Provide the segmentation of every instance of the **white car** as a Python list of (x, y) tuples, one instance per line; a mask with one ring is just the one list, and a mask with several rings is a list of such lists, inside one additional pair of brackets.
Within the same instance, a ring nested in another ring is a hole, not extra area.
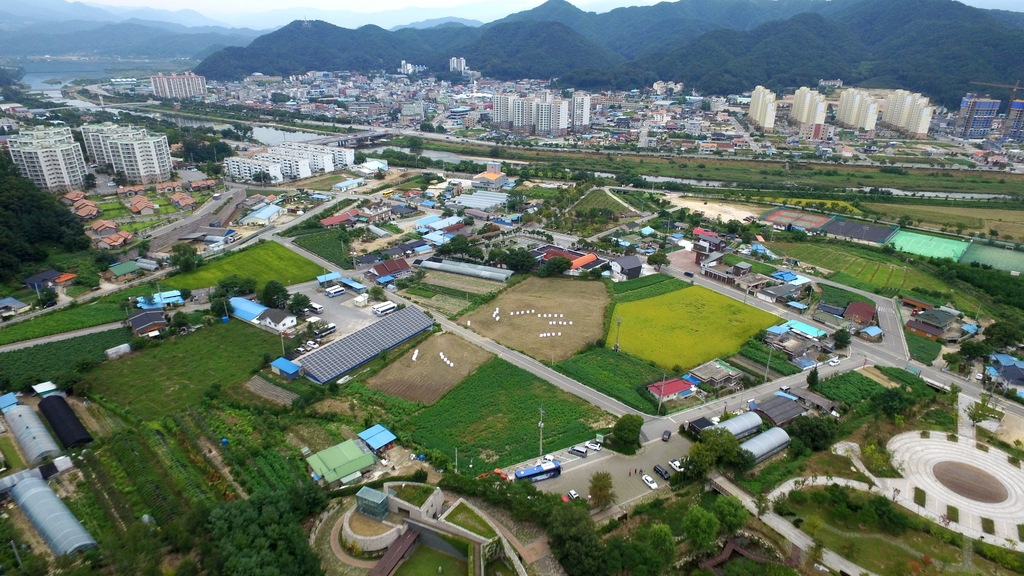
[(544, 456), (543, 459), (546, 462), (552, 462), (554, 461), (554, 457), (552, 454), (548, 454)]
[(579, 498), (579, 494), (574, 490), (569, 490), (568, 495), (570, 499), (574, 500)]
[(983, 380), (984, 376), (982, 373), (978, 373), (977, 375), (976, 373), (975, 379), (981, 381), (979, 380)]
[(644, 474), (642, 477), (642, 481), (652, 490), (658, 489), (658, 486), (651, 476)]
[(837, 356), (836, 358), (833, 358), (828, 361), (828, 365), (834, 367), (834, 366), (838, 366), (840, 364), (840, 360)]
[(677, 472), (683, 472), (683, 468), (682, 468), (680, 460), (676, 459), (678, 460), (671, 460), (670, 459), (669, 464), (672, 469)]
[(588, 441), (585, 445), (589, 450), (597, 451), (601, 451), (602, 448), (600, 444), (596, 442), (592, 441)]
[(305, 346), (306, 348), (311, 350), (319, 348), (319, 344), (312, 340), (311, 341), (307, 341)]

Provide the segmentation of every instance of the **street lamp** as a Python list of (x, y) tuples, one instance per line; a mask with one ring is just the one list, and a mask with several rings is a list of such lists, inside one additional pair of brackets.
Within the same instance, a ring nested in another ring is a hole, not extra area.
[(619, 332), (623, 318), (619, 317), (617, 318), (616, 335), (616, 339), (613, 350), (617, 353), (619, 350)]
[(543, 457), (543, 430), (544, 424), (543, 419), (545, 412), (542, 406), (539, 409), (540, 414), (539, 429), (540, 444), (539, 442), (539, 457)]

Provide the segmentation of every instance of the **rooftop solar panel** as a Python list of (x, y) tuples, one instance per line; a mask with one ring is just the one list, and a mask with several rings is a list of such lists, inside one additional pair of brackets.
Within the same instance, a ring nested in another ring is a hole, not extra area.
[(321, 384), (337, 378), (346, 372), (374, 358), (383, 350), (392, 348), (414, 336), (429, 329), (433, 326), (434, 321), (419, 309), (410, 306), (393, 313), (370, 325), (320, 348), (298, 360), (309, 378)]

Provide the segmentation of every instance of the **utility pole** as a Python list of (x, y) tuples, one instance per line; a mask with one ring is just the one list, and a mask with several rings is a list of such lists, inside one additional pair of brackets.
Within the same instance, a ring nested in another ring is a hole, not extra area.
[(619, 332), (623, 318), (619, 317), (617, 318), (616, 333), (616, 339), (613, 350), (616, 352), (619, 352)]
[(540, 414), (539, 429), (539, 435), (540, 439), (539, 448), (539, 457), (543, 457), (543, 430), (544, 424), (543, 419), (545, 412), (542, 406), (539, 409)]
[(665, 373), (663, 371), (663, 379), (661, 382), (659, 393), (659, 400), (657, 413), (660, 417), (661, 413), (661, 410), (664, 393), (664, 387), (666, 379)]
[(769, 345), (769, 352), (768, 359), (766, 363), (766, 369), (765, 373), (764, 382), (768, 382), (769, 380), (768, 376), (769, 374), (770, 362), (771, 358), (774, 348)]

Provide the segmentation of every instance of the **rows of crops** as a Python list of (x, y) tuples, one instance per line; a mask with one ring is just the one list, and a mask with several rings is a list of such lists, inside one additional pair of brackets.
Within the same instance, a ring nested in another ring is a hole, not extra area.
[(892, 381), (902, 384), (910, 388), (915, 401), (929, 400), (935, 397), (936, 391), (921, 378), (901, 368), (876, 366), (876, 368)]
[(771, 353), (766, 345), (755, 340), (751, 339), (746, 342), (743, 347), (739, 350), (738, 354), (760, 365), (766, 365), (769, 360), (769, 355), (771, 361), (770, 368), (777, 373), (787, 376), (799, 373), (802, 370), (797, 366), (791, 363), (780, 353), (779, 354)]
[(130, 341), (130, 335), (126, 329), (116, 329), (16, 350), (0, 354), (0, 383), (4, 389), (22, 390), (41, 381), (52, 381), (58, 384), (71, 380), (85, 364), (102, 362), (106, 359), (105, 350)]
[(344, 269), (352, 269), (352, 258), (349, 254), (347, 246), (339, 240), (337, 231), (329, 231), (297, 237), (293, 243)]
[(556, 364), (556, 370), (586, 385), (612, 397), (635, 409), (652, 414), (657, 411), (657, 401), (643, 386), (664, 378), (663, 372), (625, 353), (617, 353), (609, 349), (602, 348), (589, 351)]
[(855, 371), (851, 371), (822, 380), (814, 390), (832, 400), (853, 405), (865, 400), (884, 390), (882, 386), (875, 381)]
[(669, 278), (668, 280), (649, 286), (637, 289), (621, 294), (617, 294), (614, 299), (616, 303), (630, 302), (654, 298), (666, 294), (690, 287), (691, 283), (675, 278)]
[(821, 301), (839, 307), (846, 308), (851, 302), (863, 302), (870, 303), (873, 301), (869, 298), (834, 286), (823, 284), (818, 285), (822, 291)]
[(168, 441), (165, 433), (148, 426), (143, 426), (141, 433), (150, 449), (156, 454), (168, 475), (184, 497), (190, 502), (209, 501), (213, 499), (213, 495), (210, 490), (210, 486), (196, 469), (192, 466), (187, 457), (178, 446)]
[(164, 524), (177, 517), (183, 512), (181, 502), (176, 498), (173, 490), (168, 481), (167, 475), (154, 466), (154, 458), (148, 454), (144, 445), (131, 432), (116, 432), (109, 440), (107, 445), (130, 481), (134, 491), (141, 499), (146, 511), (154, 516), (159, 524)]
[(671, 279), (672, 277), (665, 274), (655, 274), (621, 282), (617, 282), (613, 284), (613, 289), (616, 294), (624, 293), (636, 290), (657, 284)]

